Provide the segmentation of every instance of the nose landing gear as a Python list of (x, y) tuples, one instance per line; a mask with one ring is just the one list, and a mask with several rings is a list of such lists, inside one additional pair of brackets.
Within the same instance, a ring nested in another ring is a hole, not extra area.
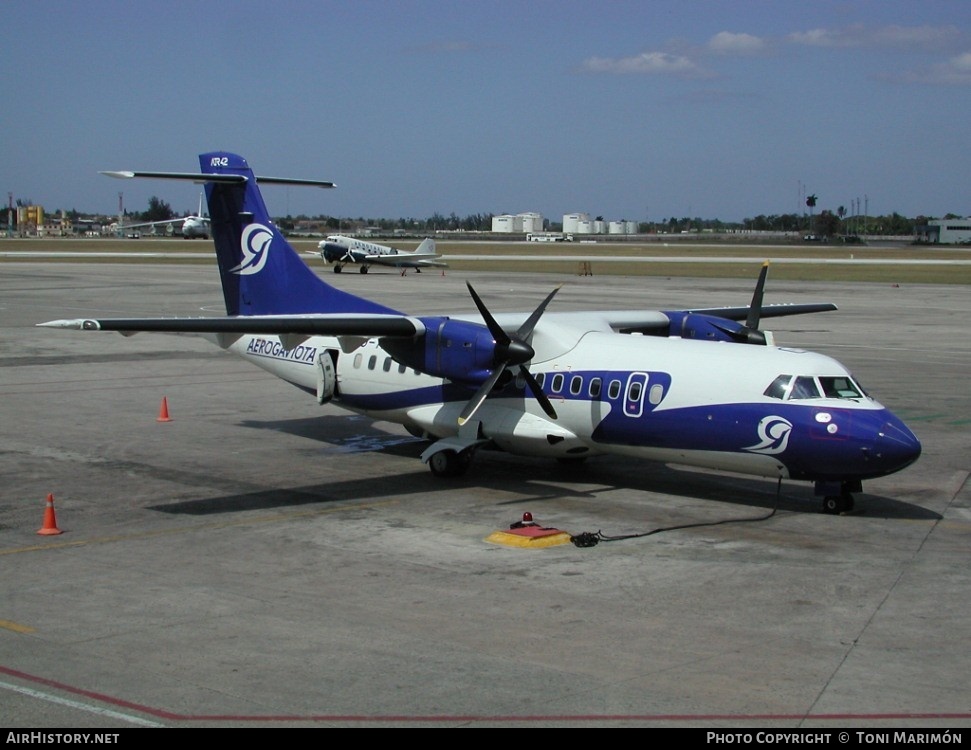
[(854, 506), (854, 498), (849, 492), (838, 495), (828, 495), (823, 498), (822, 507), (823, 512), (829, 514), (839, 514), (853, 510)]
[(822, 497), (822, 513), (837, 515), (854, 510), (854, 498), (852, 492), (862, 492), (862, 482), (857, 481), (831, 482), (816, 481), (815, 486), (815, 494)]

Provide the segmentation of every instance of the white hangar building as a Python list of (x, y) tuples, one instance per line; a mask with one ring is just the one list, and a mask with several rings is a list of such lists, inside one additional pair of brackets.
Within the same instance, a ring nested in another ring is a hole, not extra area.
[(960, 244), (971, 243), (971, 218), (931, 220), (925, 225), (916, 226), (916, 235), (915, 239), (919, 242), (924, 242), (932, 244)]

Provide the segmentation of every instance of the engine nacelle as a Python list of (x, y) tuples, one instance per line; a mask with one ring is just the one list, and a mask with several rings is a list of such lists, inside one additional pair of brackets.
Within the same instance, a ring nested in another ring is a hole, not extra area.
[(322, 259), (329, 263), (334, 263), (343, 259), (347, 253), (347, 249), (338, 244), (330, 242), (321, 242), (318, 246)]
[(736, 321), (725, 318), (697, 313), (677, 311), (665, 311), (671, 322), (667, 335), (689, 339), (760, 345), (770, 344), (771, 335)]
[(480, 384), (488, 378), (496, 364), (497, 345), (487, 327), (482, 324), (443, 318), (421, 318), (426, 333), (411, 342), (398, 339), (382, 339), (381, 345), (395, 360), (407, 366), (428, 374), (449, 379), (454, 382), (469, 384)]

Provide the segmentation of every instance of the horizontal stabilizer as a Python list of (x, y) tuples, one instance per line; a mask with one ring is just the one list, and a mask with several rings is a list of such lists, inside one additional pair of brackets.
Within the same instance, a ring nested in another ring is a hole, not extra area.
[[(235, 174), (166, 172), (124, 171), (101, 171), (100, 174), (121, 179), (129, 179), (139, 177), (148, 178), (182, 180), (203, 183), (209, 182), (218, 183), (244, 183), (248, 179), (243, 175)], [(337, 187), (335, 183), (328, 181), (256, 176), (257, 182), (264, 184), (272, 184), (310, 186), (325, 188), (332, 188)]]

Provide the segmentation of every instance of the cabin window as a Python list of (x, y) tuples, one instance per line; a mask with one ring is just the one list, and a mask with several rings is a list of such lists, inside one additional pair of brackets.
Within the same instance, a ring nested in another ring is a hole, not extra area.
[(577, 395), (581, 394), (583, 381), (581, 376), (577, 375), (571, 379), (570, 388), (570, 393), (573, 395)]
[(540, 373), (534, 374), (534, 378), (542, 391), (545, 381), (545, 373), (541, 372)]
[(621, 382), (618, 380), (612, 380), (609, 385), (608, 390), (608, 397), (612, 400), (617, 399), (620, 394), (621, 390)]
[(368, 369), (373, 371), (376, 367), (377, 361), (377, 355), (371, 355), (368, 361)]
[(602, 382), (601, 378), (597, 377), (593, 377), (590, 382), (588, 391), (589, 395), (593, 400), (599, 398), (601, 392)]
[(384, 372), (390, 372), (391, 368), (392, 360), (390, 357), (386, 357), (383, 364), (383, 368)]
[(649, 392), (648, 399), (650, 403), (655, 406), (659, 404), (663, 398), (664, 392), (663, 384), (655, 384), (650, 387)]
[(403, 374), (405, 373), (407, 368), (405, 364), (399, 362), (398, 369), (399, 374)]
[(363, 354), (359, 353), (354, 356), (353, 362), (353, 367), (356, 369), (360, 369), (363, 359)]
[(552, 382), (551, 389), (553, 393), (558, 393), (562, 390), (564, 382), (564, 376), (562, 373), (558, 373), (553, 376)]

